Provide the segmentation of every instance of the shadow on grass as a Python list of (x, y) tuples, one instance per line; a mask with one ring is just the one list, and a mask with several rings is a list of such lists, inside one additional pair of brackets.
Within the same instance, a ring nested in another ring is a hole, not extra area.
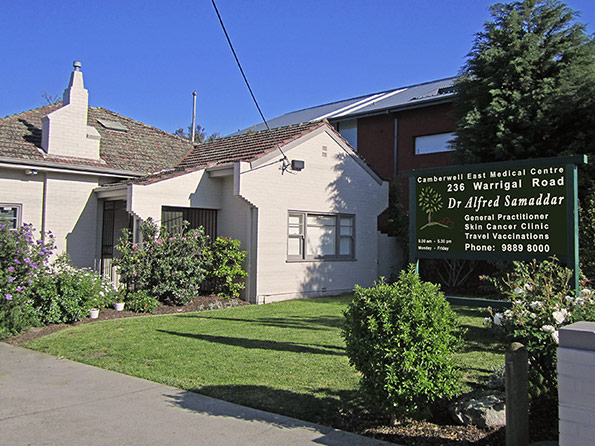
[(183, 333), (159, 329), (158, 332), (210, 342), (251, 349), (273, 350), (300, 353), (345, 356), (344, 348), (331, 345), (305, 344), (289, 342), (283, 342), (264, 340), (251, 339), (191, 333)]
[(343, 317), (304, 317), (298, 316), (278, 318), (258, 318), (252, 319), (208, 316), (197, 314), (190, 314), (188, 315), (181, 315), (181, 317), (204, 319), (209, 319), (254, 324), (270, 327), (285, 328), (293, 328), (309, 330), (325, 330), (341, 328), (343, 321)]
[(461, 326), (467, 330), (464, 336), (464, 347), (459, 351), (462, 353), (467, 353), (475, 351), (478, 352), (485, 352), (497, 354), (503, 354), (505, 350), (505, 346), (503, 342), (496, 338), (487, 328), (468, 325), (463, 325)]
[[(354, 444), (355, 437), (348, 433), (335, 430), (329, 426), (342, 426), (341, 409), (344, 399), (350, 400), (357, 397), (357, 391), (334, 392), (329, 389), (317, 389), (310, 394), (300, 393), (265, 386), (249, 385), (220, 385), (218, 386), (206, 386), (177, 394), (164, 395), (175, 405), (199, 413), (215, 416), (233, 418), (253, 422), (262, 422), (283, 429), (303, 428), (322, 434), (319, 438), (313, 439), (314, 443), (326, 445), (337, 445)], [(229, 404), (218, 400), (233, 401), (234, 405)], [(316, 426), (309, 423), (323, 424), (327, 426)], [(205, 398), (195, 393), (212, 397)], [(369, 444), (374, 444), (371, 438)]]

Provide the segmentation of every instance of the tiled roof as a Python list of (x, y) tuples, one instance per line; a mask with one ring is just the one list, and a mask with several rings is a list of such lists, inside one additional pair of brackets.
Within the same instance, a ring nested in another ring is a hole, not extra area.
[(325, 120), (316, 122), (304, 123), (267, 130), (220, 138), (195, 146), (177, 166), (182, 169), (186, 168), (203, 166), (222, 165), (240, 161), (251, 161), (280, 146), (281, 147), (319, 127), (330, 126)]
[[(332, 122), (339, 120), (352, 119), (363, 116), (395, 111), (410, 108), (427, 106), (439, 101), (452, 101), (456, 93), (454, 85), (456, 77), (442, 79), (366, 95), (325, 104), (287, 113), (269, 120), (268, 123), (271, 128), (296, 124), (302, 122), (310, 122), (320, 120), (325, 118)], [(260, 123), (252, 127), (233, 133), (240, 134), (252, 130), (260, 130), (264, 129), (264, 124)]]
[[(340, 138), (348, 144), (341, 136), (326, 120), (306, 123), (220, 138), (197, 145), (186, 155), (178, 165), (171, 169), (164, 169), (156, 173), (137, 178), (132, 178), (121, 182), (102, 185), (101, 189), (119, 187), (124, 184), (146, 185), (186, 174), (200, 169), (218, 167), (229, 166), (238, 161), (252, 161), (280, 147), (282, 148), (286, 145), (311, 132), (318, 128), (326, 126)], [(373, 171), (366, 160), (361, 160)]]
[[(0, 157), (5, 157), (23, 160), (42, 161), (64, 164), (70, 167), (81, 166), (133, 171), (146, 174), (165, 168), (171, 168), (192, 148), (192, 144), (184, 139), (105, 109), (97, 107), (89, 107), (88, 116), (88, 124), (94, 127), (101, 134), (100, 151), (101, 160), (95, 160), (47, 155), (41, 148), (41, 138), (42, 118), (60, 107), (61, 102), (9, 116), (0, 119)], [(98, 119), (116, 122), (126, 127), (128, 131), (109, 130), (99, 123)]]

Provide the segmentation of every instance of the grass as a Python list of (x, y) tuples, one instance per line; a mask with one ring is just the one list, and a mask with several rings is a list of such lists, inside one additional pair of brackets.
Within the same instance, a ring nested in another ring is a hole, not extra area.
[[(310, 421), (339, 427), (341, 414), (358, 404), (358, 374), (348, 363), (341, 334), (342, 314), (352, 296), (342, 296), (337, 298), (320, 298), (175, 315), (106, 321), (72, 327), (29, 343), (27, 347), (88, 364), (245, 405)], [(465, 349), (457, 355), (463, 371), (466, 388), (478, 387), (494, 366), (503, 364), (503, 348), (482, 325), (484, 314), (481, 309), (454, 307), (467, 331)]]

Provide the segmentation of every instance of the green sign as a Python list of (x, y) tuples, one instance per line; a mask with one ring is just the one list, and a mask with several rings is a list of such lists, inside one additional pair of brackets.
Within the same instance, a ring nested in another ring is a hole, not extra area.
[(410, 258), (507, 259), (525, 260), (534, 259), (544, 259), (555, 255), (566, 262), (574, 257), (577, 248), (576, 209), (576, 164), (587, 162), (585, 156), (553, 158), (419, 170), (410, 172)]

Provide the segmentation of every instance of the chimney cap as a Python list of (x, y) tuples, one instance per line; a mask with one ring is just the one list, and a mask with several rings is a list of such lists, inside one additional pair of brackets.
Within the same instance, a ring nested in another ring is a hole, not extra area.
[(79, 61), (75, 61), (73, 62), (73, 66), (75, 70), (75, 71), (79, 71), (82, 66), (82, 63)]

